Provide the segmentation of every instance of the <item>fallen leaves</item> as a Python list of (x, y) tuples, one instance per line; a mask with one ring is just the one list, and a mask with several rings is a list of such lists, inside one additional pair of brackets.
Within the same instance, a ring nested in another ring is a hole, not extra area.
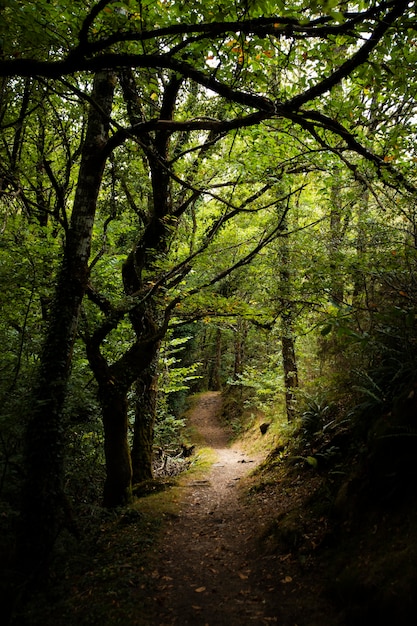
[(281, 579), (280, 583), (281, 582), (283, 584), (287, 584), (292, 582), (293, 580), (294, 579), (290, 576), (285, 576), (285, 578)]

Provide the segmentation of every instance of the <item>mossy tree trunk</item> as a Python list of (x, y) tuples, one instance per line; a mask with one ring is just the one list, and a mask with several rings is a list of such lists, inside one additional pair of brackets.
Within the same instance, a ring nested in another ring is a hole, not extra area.
[(286, 411), (288, 421), (292, 421), (296, 414), (296, 400), (295, 391), (298, 386), (298, 371), (295, 348), (294, 331), (294, 308), (291, 295), (293, 289), (291, 280), (292, 280), (290, 269), (290, 250), (287, 232), (288, 232), (287, 216), (282, 219), (283, 236), (280, 241), (280, 278), (279, 287), (280, 291), (281, 319), (281, 350), (284, 374), (285, 398)]
[[(131, 497), (132, 477), (132, 465), (131, 454), (128, 441), (128, 392), (134, 383), (143, 373), (148, 371), (159, 346), (160, 338), (157, 332), (141, 342), (137, 341), (116, 361), (109, 365), (100, 348), (103, 339), (107, 334), (107, 328), (98, 328), (92, 336), (86, 337), (87, 357), (99, 386), (99, 397), (102, 411), (105, 439), (104, 450), (105, 448), (106, 477), (103, 495), (103, 506), (110, 508), (124, 506), (129, 503)], [(163, 333), (166, 329), (162, 328), (159, 332)]]
[(295, 416), (296, 403), (295, 390), (298, 386), (298, 373), (294, 341), (292, 330), (292, 325), (291, 320), (284, 320), (288, 324), (281, 338), (281, 349), (283, 362), (285, 393), (285, 401), (288, 421), (292, 421)]
[[(158, 365), (160, 342), (160, 331), (167, 322), (165, 307), (158, 290), (153, 290), (152, 283), (158, 281), (159, 275), (158, 263), (166, 254), (169, 240), (178, 220), (173, 217), (170, 170), (167, 166), (171, 134), (164, 131), (157, 131), (154, 137), (145, 133), (143, 137), (145, 155), (149, 168), (151, 183), (151, 191), (145, 227), (135, 247), (127, 258), (123, 268), (123, 282), (126, 295), (131, 296), (135, 294), (144, 300), (130, 312), (130, 320), (138, 342), (149, 340), (148, 357), (149, 364), (144, 368), (138, 368), (135, 384), (135, 419), (132, 449), (133, 483), (152, 478), (153, 474), (152, 464), (157, 395)], [(141, 120), (139, 91), (131, 72), (124, 72), (122, 80), (124, 94), (132, 125)], [(183, 79), (174, 75), (167, 83), (159, 117), (164, 120), (172, 119), (176, 101)], [(144, 274), (149, 277), (144, 280)]]
[(128, 505), (131, 499), (132, 467), (130, 452), (128, 444), (128, 407), (126, 389), (110, 379), (100, 386), (100, 398), (105, 439), (104, 445), (106, 468), (106, 477), (103, 494), (103, 505), (108, 508)]
[(18, 565), (27, 576), (34, 577), (47, 574), (50, 556), (57, 536), (64, 507), (63, 480), (63, 464), (65, 433), (62, 415), (81, 303), (87, 286), (89, 273), (88, 266), (92, 233), (97, 201), (106, 159), (106, 147), (115, 82), (113, 73), (103, 72), (97, 74), (94, 80), (92, 99), (99, 107), (91, 106), (88, 119), (70, 225), (67, 232), (62, 265), (58, 279), (55, 296), (40, 362), (37, 383), (33, 393), (32, 404), (26, 432), (25, 465), (26, 477), (23, 492), (21, 526), (18, 541)]
[(159, 346), (155, 346), (155, 355), (151, 363), (147, 369), (143, 371), (136, 381), (135, 386), (135, 419), (133, 435), (132, 450), (133, 484), (153, 478), (153, 458), (154, 428), (156, 415), (158, 372), (158, 362)]
[[(127, 257), (122, 269), (124, 291), (132, 303), (129, 310), (122, 311), (114, 307), (90, 286), (88, 295), (105, 312), (105, 321), (90, 335), (85, 337), (88, 358), (100, 389), (100, 398), (105, 429), (106, 477), (103, 501), (105, 506), (112, 507), (123, 505), (128, 501), (132, 483), (132, 466), (131, 455), (128, 449), (128, 393), (135, 381), (140, 392), (136, 407), (135, 439), (133, 449), (135, 479), (151, 472), (151, 455), (155, 414), (155, 362), (157, 362), (160, 342), (167, 330), (169, 316), (159, 290), (153, 287), (158, 280), (158, 261), (165, 255), (170, 234), (171, 199), (170, 186), (170, 172), (166, 165), (170, 134), (163, 131), (157, 132), (154, 137), (145, 132), (141, 132), (141, 140), (151, 177), (152, 190), (147, 213), (142, 213), (143, 229), (136, 244)], [(124, 314), (128, 315), (135, 334), (135, 341), (118, 360), (109, 365), (101, 350), (101, 346), (110, 332), (116, 328)], [(121, 76), (121, 84), (133, 126), (138, 121), (135, 108), (140, 99), (132, 72), (126, 70)], [(181, 81), (175, 77), (167, 85), (161, 113), (161, 119), (170, 119)]]

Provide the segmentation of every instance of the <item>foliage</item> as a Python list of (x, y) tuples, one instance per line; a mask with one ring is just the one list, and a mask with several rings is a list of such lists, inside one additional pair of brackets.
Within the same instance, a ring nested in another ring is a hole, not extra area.
[(186, 399), (193, 381), (198, 380), (201, 376), (197, 373), (200, 368), (200, 363), (193, 363), (184, 366), (183, 354), (186, 349), (191, 337), (187, 336), (179, 337), (167, 337), (160, 354), (160, 367), (158, 399), (155, 427), (155, 446), (164, 448), (177, 453), (181, 452), (181, 445), (183, 441), (183, 434), (186, 423), (183, 416)]
[(325, 398), (315, 397), (317, 398), (308, 398), (305, 403), (306, 405), (304, 409), (301, 413), (301, 428), (303, 436), (310, 439), (313, 435), (329, 426), (332, 418), (332, 409), (331, 405), (327, 403)]
[[(304, 0), (289, 2), (173, 2), (99, 1), (95, 3), (4, 0), (0, 8), (0, 157), (0, 258), (2, 373), (1, 385), (1, 495), (13, 512), (21, 479), (22, 438), (33, 403), (31, 396), (53, 320), (64, 319), (64, 311), (54, 311), (51, 305), (61, 268), (68, 269), (75, 242), (82, 245), (84, 269), (73, 273), (62, 289), (80, 286), (79, 300), (61, 350), (54, 350), (55, 372), (66, 362), (66, 404), (58, 430), (67, 432), (65, 482), (68, 493), (87, 504), (98, 500), (103, 474), (103, 436), (96, 390), (121, 389), (130, 402), (130, 417), (135, 403), (131, 386), (146, 369), (149, 355), (159, 356), (156, 444), (177, 447), (180, 442), (184, 401), (190, 387), (233, 387), (252, 406), (272, 417), (281, 413), (284, 389), (280, 341), (291, 329), (302, 389), (315, 398), (298, 410), (307, 436), (326, 426), (334, 405), (368, 427), (368, 415), (387, 412), (415, 384), (416, 234), (415, 188), (416, 170), (416, 84), (415, 7), (406, 2), (344, 3)], [(94, 145), (103, 158), (82, 189), (82, 158), (92, 113), (110, 132)], [(111, 90), (115, 94), (104, 118), (101, 98), (93, 95), (93, 80), (103, 69), (112, 73)], [(83, 197), (97, 183), (91, 205)], [(80, 228), (78, 209), (90, 211)], [(49, 399), (59, 385), (47, 388)]]

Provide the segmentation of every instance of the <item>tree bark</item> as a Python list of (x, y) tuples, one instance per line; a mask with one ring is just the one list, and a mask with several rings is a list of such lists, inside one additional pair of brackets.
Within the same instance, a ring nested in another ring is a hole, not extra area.
[[(158, 375), (157, 369), (160, 344), (159, 332), (164, 322), (165, 308), (158, 292), (149, 294), (152, 284), (152, 278), (144, 279), (144, 274), (158, 278), (157, 261), (166, 254), (168, 241), (171, 235), (169, 228), (176, 225), (176, 219), (172, 220), (171, 176), (167, 163), (171, 132), (159, 131), (152, 137), (146, 134), (142, 138), (151, 178), (152, 192), (146, 224), (142, 235), (123, 266), (123, 282), (126, 295), (136, 295), (144, 300), (130, 314), (130, 320), (138, 343), (149, 339), (148, 356), (148, 364), (145, 368), (137, 367), (134, 434), (132, 448), (133, 483), (152, 478), (153, 474), (152, 463)], [(136, 123), (143, 118), (139, 105), (139, 93), (131, 72), (125, 71), (121, 79), (123, 91), (131, 122)], [(176, 101), (183, 78), (173, 75), (166, 85), (159, 117), (164, 120), (172, 119)]]
[(234, 339), (234, 369), (233, 378), (236, 380), (240, 374), (242, 374), (244, 364), (245, 348), (247, 333), (247, 324), (246, 320), (238, 319), (237, 324), (237, 328), (235, 332)]
[(132, 450), (133, 484), (153, 478), (153, 456), (154, 426), (155, 422), (157, 398), (158, 366), (159, 344), (155, 348), (155, 355), (150, 364), (141, 374), (136, 381), (135, 398), (135, 418)]
[(339, 176), (335, 173), (331, 190), (330, 228), (328, 249), (330, 269), (331, 287), (331, 296), (336, 303), (342, 304), (344, 299), (344, 281), (340, 271), (340, 263), (338, 259), (343, 239), (342, 210), (340, 195), (341, 180)]
[(104, 446), (106, 465), (106, 477), (103, 494), (103, 506), (110, 508), (127, 505), (131, 499), (132, 467), (128, 439), (128, 407), (126, 389), (118, 385), (111, 379), (100, 386), (100, 398), (104, 431)]
[[(115, 362), (109, 365), (101, 353), (100, 346), (105, 334), (100, 327), (92, 336), (86, 339), (87, 356), (95, 377), (99, 385), (99, 396), (102, 412), (105, 435), (105, 444), (106, 478), (103, 496), (103, 505), (108, 508), (112, 508), (128, 504), (131, 498), (132, 478), (132, 466), (131, 455), (128, 443), (128, 391), (142, 373), (150, 371), (150, 367), (159, 346), (160, 336), (156, 334), (147, 338), (142, 342), (137, 341)], [(165, 330), (158, 329), (162, 334)]]
[(91, 105), (89, 114), (70, 226), (67, 233), (63, 260), (56, 288), (55, 296), (40, 362), (37, 383), (33, 393), (31, 409), (27, 425), (25, 459), (26, 478), (23, 490), (22, 513), (22, 522), (18, 539), (18, 565), (26, 576), (33, 577), (47, 574), (50, 557), (59, 528), (63, 502), (63, 463), (65, 432), (62, 416), (62, 409), (66, 394), (73, 348), (81, 304), (87, 285), (91, 239), (98, 193), (100, 188), (106, 157), (105, 153), (114, 88), (114, 76), (108, 72), (101, 72), (94, 78), (92, 99), (100, 104), (100, 110)]
[[(91, 336), (86, 338), (87, 355), (100, 389), (100, 398), (105, 428), (106, 478), (103, 502), (106, 507), (120, 506), (127, 503), (130, 497), (132, 480), (132, 465), (127, 436), (128, 414), (127, 393), (137, 379), (141, 393), (136, 405), (135, 431), (133, 452), (134, 458), (135, 477), (151, 472), (151, 454), (155, 413), (154, 390), (155, 383), (154, 364), (157, 360), (161, 338), (166, 331), (168, 322), (164, 302), (150, 277), (158, 277), (157, 261), (165, 252), (170, 234), (169, 219), (171, 212), (170, 175), (165, 164), (170, 133), (160, 131), (153, 139), (145, 132), (141, 136), (145, 156), (148, 161), (151, 176), (152, 194), (148, 215), (144, 216), (144, 229), (122, 267), (122, 275), (125, 294), (137, 303), (127, 312), (136, 337), (132, 346), (113, 364), (109, 365), (101, 352), (100, 345), (120, 320), (110, 303), (106, 309), (106, 320)], [(133, 122), (137, 121), (135, 108), (140, 99), (135, 90), (134, 77), (130, 71), (121, 75), (121, 84), (126, 102)], [(181, 81), (174, 77), (166, 88), (161, 114), (163, 119), (170, 118)], [(100, 307), (100, 296), (94, 298)], [(92, 288), (88, 293), (94, 299)]]
[[(149, 240), (147, 243), (147, 230), (136, 248), (129, 256), (123, 268), (123, 276), (125, 291), (129, 295), (141, 290), (144, 294), (143, 302), (130, 314), (130, 320), (136, 335), (137, 343), (148, 339), (147, 358), (145, 364), (136, 366), (135, 387), (135, 416), (132, 452), (133, 483), (137, 483), (152, 478), (153, 474), (152, 463), (153, 450), (154, 428), (156, 409), (158, 374), (158, 361), (160, 345), (159, 331), (163, 324), (163, 307), (159, 304), (157, 296), (146, 297), (147, 286), (142, 283), (140, 271), (144, 268), (152, 268), (153, 254), (154, 248), (149, 249)], [(152, 243), (159, 243), (159, 235), (164, 238), (162, 230), (155, 240), (151, 239)], [(148, 254), (143, 254), (143, 250), (147, 250)]]
[[(284, 235), (281, 240), (280, 257), (280, 290), (281, 318), (281, 349), (283, 364), (285, 392), (285, 399), (287, 418), (289, 422), (294, 419), (296, 409), (295, 404), (296, 400), (294, 391), (298, 386), (298, 371), (296, 358), (293, 327), (294, 317), (294, 310), (291, 298), (292, 287), (291, 282), (290, 261), (290, 251), (288, 241), (288, 235)], [(282, 221), (284, 232), (287, 231), (287, 217)]]
[(287, 335), (282, 334), (281, 345), (283, 364), (284, 374), (285, 394), (287, 418), (289, 422), (293, 420), (295, 416), (295, 405), (296, 399), (294, 391), (298, 386), (298, 373), (294, 341), (291, 327), (291, 323), (287, 331)]

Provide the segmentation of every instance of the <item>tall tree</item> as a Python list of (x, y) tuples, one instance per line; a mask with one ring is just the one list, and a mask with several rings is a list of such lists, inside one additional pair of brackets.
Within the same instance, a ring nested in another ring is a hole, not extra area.
[(40, 361), (37, 384), (33, 394), (32, 407), (26, 434), (26, 475), (22, 506), (22, 519), (19, 550), (19, 562), (24, 571), (32, 575), (44, 573), (48, 566), (48, 559), (56, 537), (60, 514), (63, 509), (63, 469), (64, 425), (62, 421), (62, 408), (65, 398), (80, 307), (88, 283), (88, 267), (92, 230), (97, 199), (107, 155), (106, 150), (115, 81), (114, 75), (110, 72), (98, 72), (95, 78), (85, 140), (83, 147), (77, 186), (69, 228), (66, 234), (64, 258), (57, 284), (55, 298), (50, 314), (48, 329)]
[[(64, 261), (41, 364), (39, 382), (35, 395), (34, 414), (28, 434), (37, 432), (36, 423), (42, 424), (40, 401), (50, 426), (51, 439), (38, 440), (39, 450), (28, 463), (43, 465), (39, 457), (49, 445), (50, 456), (55, 455), (56, 478), (46, 491), (55, 495), (44, 497), (43, 518), (31, 533), (31, 540), (41, 527), (44, 534), (37, 536), (40, 557), (49, 551), (55, 522), (46, 530), (48, 505), (55, 521), (60, 479), (62, 426), (59, 419), (80, 303), (85, 290), (92, 223), (106, 155), (131, 136), (142, 142), (152, 133), (156, 134), (147, 158), (154, 159), (162, 180), (169, 178), (163, 158), (166, 134), (195, 131), (222, 134), (271, 119), (277, 132), (287, 133), (289, 125), (295, 125), (310, 135), (320, 148), (338, 153), (352, 170), (357, 166), (345, 154), (360, 154), (388, 184), (411, 187), (402, 171), (396, 171), (387, 155), (374, 153), (343, 107), (332, 107), (332, 88), (349, 77), (360, 82), (369, 80), (373, 69), (367, 62), (380, 49), (383, 60), (378, 67), (399, 61), (392, 44), (394, 29), (399, 30), (403, 43), (410, 40), (410, 18), (415, 16), (407, 1), (380, 2), (364, 7), (348, 3), (346, 10), (337, 12), (327, 3), (295, 2), (276, 13), (275, 3), (265, 3), (227, 2), (228, 20), (210, 3), (199, 3), (186, 9), (178, 4), (149, 3), (145, 12), (137, 2), (123, 4), (100, 0), (88, 12), (79, 4), (34, 2), (22, 4), (17, 0), (8, 0), (2, 12), (3, 41), (0, 77), (43, 77), (56, 81), (79, 72), (94, 72), (97, 76), (94, 89), (101, 104), (91, 107), (89, 138), (85, 143), (78, 185), (65, 247)], [(166, 119), (158, 115), (124, 128), (119, 123), (111, 141), (106, 141), (112, 89), (109, 71), (121, 68), (150, 69), (168, 73), (173, 82), (178, 75), (230, 104), (219, 108), (215, 115)], [(165, 232), (172, 224), (161, 221), (165, 209), (161, 205), (158, 218), (147, 224), (143, 232), (151, 257), (165, 241)], [(143, 365), (147, 360), (147, 349), (154, 346), (166, 326), (169, 309), (165, 307), (163, 320), (157, 331), (131, 348)], [(139, 305), (146, 308), (148, 301), (163, 295), (159, 288), (149, 286)], [(342, 61), (333, 57), (335, 42), (348, 46), (351, 55)], [(136, 263), (143, 251), (137, 245), (133, 254)], [(30, 520), (29, 495), (24, 519)], [(178, 279), (185, 262), (169, 280)], [(42, 481), (34, 478), (32, 483), (39, 491)], [(137, 303), (131, 307), (131, 318), (139, 308)], [(225, 217), (214, 225), (220, 229)], [(274, 236), (272, 230), (262, 243)], [(260, 250), (259, 245), (254, 245), (253, 254)], [(96, 130), (96, 140), (89, 141)], [(405, 93), (405, 80), (400, 87)], [(231, 220), (232, 210), (225, 215)]]
[(296, 398), (295, 393), (298, 386), (298, 369), (295, 349), (294, 328), (294, 322), (295, 312), (292, 298), (293, 294), (292, 273), (290, 268), (292, 267), (290, 251), (288, 228), (288, 216), (283, 217), (283, 226), (284, 234), (280, 241), (279, 260), (280, 271), (279, 274), (279, 297), (281, 325), (281, 349), (284, 375), (285, 397), (285, 402), (288, 421), (292, 421), (296, 415)]

